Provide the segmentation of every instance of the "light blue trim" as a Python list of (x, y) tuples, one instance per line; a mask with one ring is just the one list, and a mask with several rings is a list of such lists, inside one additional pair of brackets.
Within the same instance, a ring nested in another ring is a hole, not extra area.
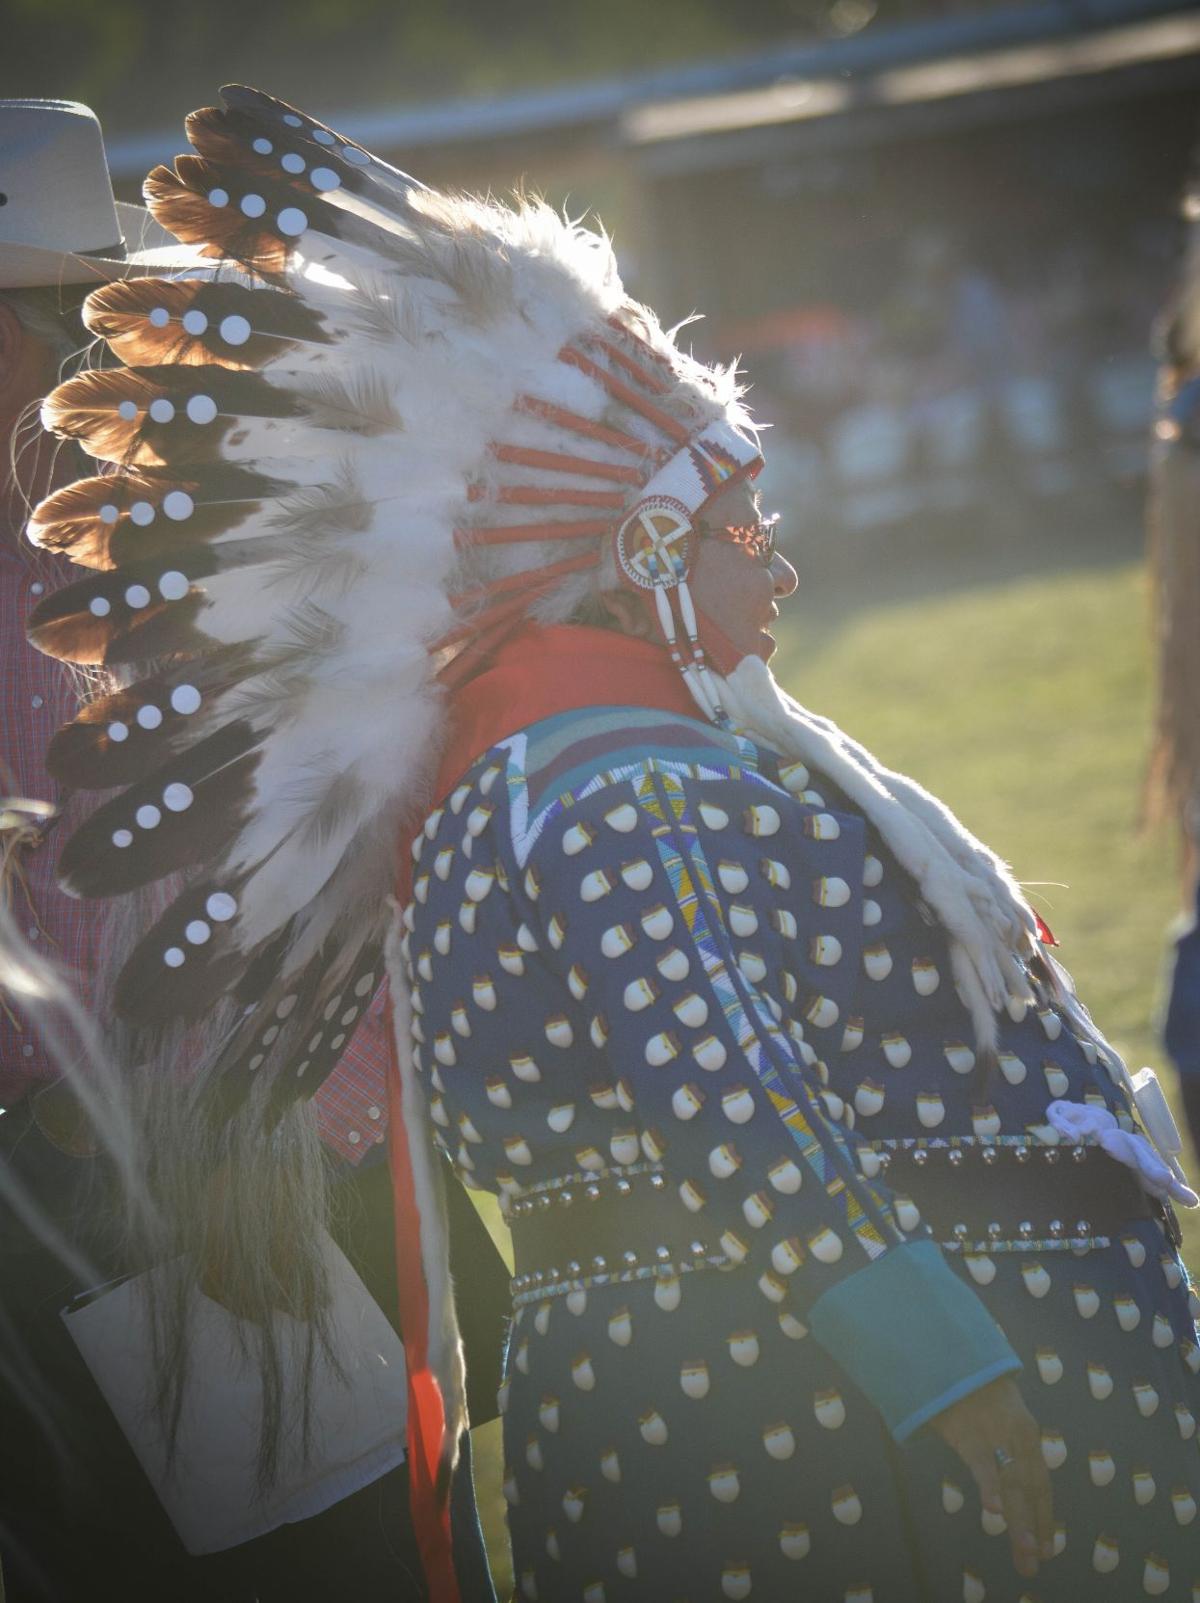
[(1014, 1373), (1023, 1367), (1014, 1352), (1009, 1359), (997, 1359), (991, 1366), (958, 1382), (939, 1397), (928, 1402), (902, 1422), (892, 1427), (891, 1433), (896, 1441), (902, 1443), (936, 1415), (990, 1382), (1008, 1373)]
[(814, 1336), (844, 1367), (881, 1414), (895, 1440), (903, 1441), (941, 1410), (1002, 1375), (1021, 1369), (1020, 1361), (981, 1300), (950, 1268), (933, 1241), (907, 1241), (836, 1283), (814, 1303), (807, 1320)]

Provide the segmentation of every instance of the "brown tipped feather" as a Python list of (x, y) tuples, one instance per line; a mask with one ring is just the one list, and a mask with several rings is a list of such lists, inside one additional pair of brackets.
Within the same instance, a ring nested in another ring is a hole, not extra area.
[[(204, 606), (204, 597), (195, 591), (170, 604), (157, 599), (134, 614), (122, 602), (122, 588), (129, 582), (127, 569), (119, 574), (105, 574), (103, 589), (97, 581), (84, 581), (47, 596), (32, 613), (27, 628), (30, 644), (49, 656), (86, 666), (101, 666), (148, 659), (169, 652), (196, 650), (208, 641), (194, 626)], [(93, 614), (87, 601), (92, 597), (108, 603), (110, 611), (101, 615)]]
[[(221, 97), (225, 104), (212, 119), (202, 112), (196, 130), (202, 137), (211, 130), (222, 126), (245, 137), (265, 136), (281, 149), (288, 147), (307, 153), (322, 162), (329, 162), (347, 148), (359, 150), (371, 164), (376, 160), (352, 140), (292, 105), (249, 86), (230, 84), (222, 87)], [(189, 139), (193, 130), (189, 120), (188, 127)]]
[[(300, 206), (315, 190), (310, 174), (317, 169), (327, 181), (330, 172), (337, 179), (331, 188), (349, 192), (370, 204), (378, 185), (362, 166), (347, 161), (343, 153), (352, 146), (344, 138), (314, 123), (296, 130), (283, 122), (282, 117), (264, 117), (263, 112), (232, 108), (207, 108), (186, 119), (187, 136), (198, 155), (227, 168), (236, 168), (248, 177), (290, 185)], [(376, 219), (383, 226), (391, 226), (397, 194), (404, 196), (410, 186), (399, 174), (402, 182), (398, 192), (394, 183), (386, 187), (388, 202), (386, 212)], [(317, 129), (334, 141), (326, 144), (314, 137)], [(330, 187), (327, 182), (318, 187), (324, 192)]]
[[(298, 211), (304, 220), (302, 229), (313, 228), (334, 238), (353, 238), (370, 248), (378, 248), (380, 226), (364, 226), (350, 214), (330, 204), (313, 185), (308, 175), (291, 182), (282, 170), (271, 177), (252, 171), (241, 162), (216, 162), (200, 156), (180, 155), (174, 160), (177, 179), (193, 197), (202, 199), (208, 220), (206, 238), (223, 245), (226, 254), (244, 262), (263, 274), (265, 265), (273, 276), (281, 271), (297, 232), (280, 228), (280, 216)], [(214, 204), (213, 195), (226, 197)]]
[[(107, 285), (89, 295), (83, 306), (83, 322), (91, 332), (106, 340), (111, 350), (128, 366), (150, 366), (171, 363), (206, 363), (214, 359), (205, 340), (191, 335), (182, 325), (182, 317), (191, 309), (204, 285), (201, 281), (150, 279), (131, 279)], [(230, 353), (230, 365), (244, 365)]]
[(131, 686), (87, 703), (72, 722), (59, 729), (50, 742), (45, 762), (48, 774), (70, 789), (98, 791), (110, 790), (142, 781), (206, 734), (214, 703), (253, 669), (254, 653), (243, 647), (232, 647), (141, 680)]
[(246, 494), (220, 499), (220, 487), (192, 479), (130, 471), (93, 476), (56, 491), (36, 508), (26, 528), (32, 543), (67, 556), (79, 566), (104, 570), (156, 556), (169, 557), (183, 546), (213, 540), (252, 517), (264, 504), (254, 485), (246, 485)]
[(260, 736), (246, 722), (227, 725), (96, 810), (71, 838), (59, 858), (58, 873), (64, 889), (77, 896), (104, 896), (125, 893), (215, 856), (238, 831), (253, 793), (252, 774), (258, 763)]
[[(42, 404), (42, 424), (52, 432), (79, 440), (92, 456), (112, 461), (125, 460), (137, 436), (140, 423), (151, 403), (162, 395), (160, 387), (141, 373), (133, 370), (81, 373), (57, 387)], [(134, 419), (121, 417), (118, 409), (123, 402), (132, 402), (137, 411)], [(132, 460), (161, 461), (157, 456), (139, 457), (135, 455)]]
[[(373, 195), (389, 214), (407, 206), (413, 193), (431, 193), (420, 181), (379, 159), (345, 136), (282, 101), (244, 85), (226, 85), (220, 91), (230, 113), (245, 120), (237, 126), (270, 140), (280, 152), (287, 147), (314, 164), (332, 167), (341, 177), (344, 185), (350, 192), (366, 196)], [(352, 160), (346, 160), (347, 152), (355, 152)]]
[[(176, 366), (115, 369), (79, 374), (57, 387), (43, 404), (43, 424), (57, 434), (78, 439), (91, 455), (105, 460), (150, 467), (207, 461), (217, 453), (222, 437), (244, 416), (279, 418), (298, 415), (303, 410), (296, 399), (264, 382), (258, 375), (216, 364), (205, 367)], [(214, 403), (216, 413), (194, 422), (187, 408), (190, 401), (201, 396)], [(171, 403), (166, 417), (158, 421), (150, 410), (155, 401)]]
[(148, 174), (143, 186), (144, 200), (155, 219), (184, 243), (200, 246), (206, 256), (230, 256), (266, 278), (278, 279), (284, 274), (291, 244), (259, 221), (245, 216), (240, 209), (240, 200), (252, 187), (240, 180), (234, 184), (229, 204), (218, 206), (211, 203), (208, 196), (223, 189), (227, 172), (197, 158), (181, 156), (176, 159), (176, 171), (161, 165)]
[(203, 545), (182, 545), (166, 557), (158, 555), (68, 585), (43, 598), (28, 618), (29, 641), (46, 654), (85, 664), (110, 664), (143, 660), (214, 644), (194, 628), (200, 610), (211, 600), (214, 586), (228, 588), (231, 576), (238, 570), (259, 566), (306, 568), (308, 552), (286, 533), (276, 532), (245, 540)]
[(196, 246), (204, 256), (221, 257), (224, 253), (221, 245), (213, 240), (211, 229), (212, 209), (206, 197), (195, 193), (184, 184), (172, 168), (160, 164), (151, 170), (143, 182), (143, 197), (151, 214), (183, 243)]
[(285, 137), (288, 132), (284, 126), (272, 131), (271, 150), (264, 152), (253, 149), (254, 138), (261, 136), (261, 123), (244, 112), (224, 107), (205, 107), (194, 111), (185, 118), (185, 129), (189, 143), (199, 155), (219, 163), (237, 165), (275, 180), (281, 177), (280, 156), (295, 143)]
[[(162, 1024), (176, 1018), (192, 1019), (204, 1017), (235, 985), (246, 969), (247, 956), (229, 925), (208, 924), (213, 933), (202, 948), (189, 944), (185, 930), (192, 919), (205, 919), (207, 899), (215, 892), (226, 894), (239, 888), (224, 879), (220, 884), (207, 880), (188, 889), (177, 899), (137, 947), (120, 974), (113, 999), (120, 1015), (142, 1024)], [(178, 967), (168, 966), (163, 955), (170, 947), (186, 954), (185, 962)]]
[[(114, 283), (92, 293), (84, 304), (84, 320), (89, 329), (105, 339), (125, 364), (141, 366), (174, 363), (200, 365), (219, 363), (232, 368), (257, 368), (283, 354), (296, 342), (329, 344), (322, 319), (290, 292), (208, 280), (131, 279)], [(191, 330), (183, 325), (188, 316)]]
[[(184, 546), (219, 540), (232, 531), (260, 525), (265, 533), (275, 533), (296, 486), (229, 465), (207, 466), (201, 478), (183, 478), (174, 474), (129, 470), (98, 475), (61, 488), (37, 506), (26, 529), (31, 543), (66, 556), (82, 567), (105, 570), (157, 557), (173, 558)], [(267, 510), (273, 502), (279, 503), (273, 514)], [(319, 502), (324, 509), (328, 495)]]
[[(77, 565), (99, 569), (111, 569), (119, 564), (112, 547), (116, 522), (133, 502), (132, 476), (109, 474), (79, 480), (56, 491), (39, 503), (30, 518), (26, 532), (32, 544), (69, 557)], [(116, 519), (109, 516), (115, 507)]]
[[(416, 261), (428, 269), (430, 257), (417, 251), (393, 211), (361, 205), (352, 198), (314, 187), (310, 171), (288, 183), (285, 172), (270, 178), (247, 168), (244, 163), (211, 161), (205, 157), (182, 155), (175, 159), (175, 170), (156, 168), (145, 181), (144, 194), (154, 217), (186, 243), (203, 243), (210, 255), (219, 252), (276, 284), (282, 280), (292, 246), (302, 235), (316, 232), (390, 258), (404, 270), (416, 271)], [(339, 178), (345, 163), (332, 153), (324, 153), (323, 164)]]

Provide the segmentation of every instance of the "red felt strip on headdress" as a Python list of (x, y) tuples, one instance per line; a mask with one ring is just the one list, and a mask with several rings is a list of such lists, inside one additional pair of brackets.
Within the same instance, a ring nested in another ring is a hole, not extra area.
[(558, 487), (502, 486), (491, 492), (491, 498), (500, 503), (520, 505), (573, 505), (606, 507), (618, 510), (624, 506), (627, 498), (626, 492), (619, 490), (607, 490), (568, 486)]
[(502, 595), (518, 590), (528, 592), (549, 587), (557, 578), (598, 565), (601, 559), (600, 551), (590, 551), (565, 559), (533, 572), (525, 570), (496, 579), (450, 595), (451, 604), (457, 608), (498, 595)]
[(645, 388), (656, 394), (665, 394), (669, 386), (662, 378), (649, 372), (619, 346), (608, 340), (595, 336), (583, 342), (602, 350), (618, 365)]
[(597, 381), (616, 399), (645, 418), (679, 446), (685, 445), (690, 437), (690, 431), (675, 419), (588, 357), (567, 345), (559, 353), (559, 360), (574, 366)]
[(590, 519), (586, 520), (497, 526), (457, 529), (454, 538), (459, 545), (488, 545), (515, 542), (532, 542), (603, 536), (611, 532), (613, 524), (611, 519)]
[(514, 410), (536, 415), (564, 429), (596, 440), (640, 457), (658, 461), (663, 456), (661, 450), (623, 431), (592, 421), (566, 409), (532, 396), (521, 396), (514, 404)]
[(493, 444), (490, 451), (498, 460), (549, 471), (599, 478), (634, 486), (641, 486), (645, 480), (645, 473), (636, 467), (605, 462), (596, 459), (503, 444)]

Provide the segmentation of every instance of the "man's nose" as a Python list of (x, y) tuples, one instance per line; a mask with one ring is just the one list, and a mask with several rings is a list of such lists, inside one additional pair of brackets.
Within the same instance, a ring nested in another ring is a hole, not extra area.
[(798, 574), (793, 565), (780, 553), (776, 551), (769, 567), (774, 589), (774, 594), (777, 599), (785, 599), (794, 593), (798, 587)]

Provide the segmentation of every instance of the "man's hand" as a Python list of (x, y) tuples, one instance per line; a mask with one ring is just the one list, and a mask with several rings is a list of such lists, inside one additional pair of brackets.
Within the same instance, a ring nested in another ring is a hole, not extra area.
[(1037, 1574), (1039, 1560), (1053, 1557), (1053, 1519), (1051, 1487), (1041, 1451), (1040, 1431), (1012, 1378), (1005, 1376), (987, 1385), (934, 1417), (929, 1423), (965, 1463), (977, 1483), (985, 1512), (1002, 1515), (1008, 1528), (1014, 1565), (1023, 1578)]

